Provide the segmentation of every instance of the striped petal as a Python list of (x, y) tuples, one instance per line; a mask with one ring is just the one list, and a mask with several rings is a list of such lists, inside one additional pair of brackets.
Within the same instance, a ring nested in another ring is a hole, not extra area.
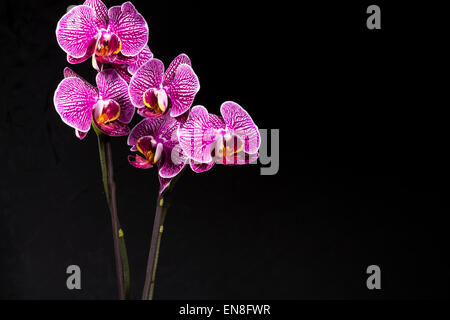
[(221, 105), (220, 110), (225, 123), (228, 129), (241, 138), (244, 142), (244, 150), (246, 153), (253, 154), (257, 152), (260, 146), (261, 141), (259, 132), (257, 127), (250, 116), (241, 106), (236, 103), (228, 101)]
[(132, 102), (134, 106), (139, 108), (144, 106), (143, 96), (146, 90), (151, 88), (155, 88), (159, 89), (162, 82), (164, 70), (164, 65), (160, 60), (156, 59), (152, 59), (147, 62), (140, 68), (137, 71), (133, 76), (130, 82), (129, 90), (129, 94)]
[(186, 112), (191, 106), (196, 95), (200, 88), (198, 77), (190, 66), (186, 64), (181, 64), (177, 69), (174, 77), (170, 84), (167, 88), (167, 94), (170, 98), (172, 107), (171, 108), (170, 114), (172, 117), (176, 117)]
[(95, 21), (95, 12), (88, 6), (82, 5), (75, 7), (63, 16), (58, 22), (56, 30), (57, 41), (62, 49), (73, 58), (81, 58), (85, 57), (88, 49), (92, 44), (92, 39), (97, 35), (98, 31)]
[(191, 66), (191, 62), (189, 58), (186, 54), (181, 54), (175, 58), (171, 63), (167, 69), (164, 76), (163, 83), (164, 86), (169, 86), (173, 80), (175, 76), (177, 68), (182, 64), (186, 64), (190, 66)]
[(117, 102), (120, 106), (120, 115), (118, 119), (121, 122), (125, 124), (130, 122), (134, 114), (134, 108), (129, 98), (128, 91), (128, 86), (125, 80), (113, 69), (106, 69), (101, 72), (97, 74), (96, 80), (99, 91), (100, 97), (102, 100), (106, 100), (111, 99)]
[(120, 38), (122, 46), (120, 51), (126, 56), (137, 56), (147, 43), (148, 39), (148, 25), (142, 15), (138, 13), (133, 5), (129, 2), (125, 2), (122, 6), (116, 6), (109, 9), (109, 25), (112, 31)]
[(133, 75), (134, 74), (135, 74), (140, 67), (151, 59), (153, 58), (153, 53), (152, 53), (147, 44), (144, 48), (137, 56), (137, 59), (133, 62), (129, 64), (128, 68), (128, 72)]
[(55, 92), (54, 99), (54, 105), (63, 122), (79, 131), (86, 132), (90, 129), (91, 121), (91, 116), (92, 110), (97, 98), (81, 79), (76, 77), (70, 77), (64, 79), (58, 86)]
[(108, 10), (106, 6), (102, 1), (98, 0), (86, 0), (83, 5), (89, 6), (93, 9), (95, 16), (94, 20), (96, 24), (98, 29), (102, 28), (107, 29), (109, 20), (108, 14)]
[(201, 163), (208, 163), (212, 161), (211, 152), (211, 144), (214, 142), (216, 133), (209, 120), (209, 116), (207, 110), (202, 106), (194, 106), (190, 112), (189, 118), (185, 123), (181, 123), (177, 133), (180, 146), (189, 157), (194, 160)]

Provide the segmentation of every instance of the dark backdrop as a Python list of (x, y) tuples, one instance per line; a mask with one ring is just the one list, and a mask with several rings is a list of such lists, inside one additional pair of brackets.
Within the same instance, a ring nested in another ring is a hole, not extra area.
[[(444, 33), (444, 8), (429, 2), (376, 2), (382, 9), (382, 30), (370, 31), (365, 28), (367, 2), (330, 1), (317, 3), (220, 1), (215, 2), (132, 1), (150, 25), (150, 50), (167, 65), (181, 51), (189, 55), (202, 86), (194, 104), (206, 105), (211, 112), (218, 113), (221, 102), (232, 99), (246, 108), (260, 128), (280, 128), (280, 170), (276, 176), (260, 176), (260, 166), (227, 167), (219, 166), (204, 174), (185, 173), (176, 185), (173, 204), (166, 221), (157, 276), (155, 299), (194, 299), (253, 298), (257, 299), (374, 298), (441, 298), (449, 295), (447, 201), (447, 166), (444, 130), (449, 118), (444, 116), (448, 87), (438, 75), (448, 76), (443, 67), (449, 56), (444, 47), (449, 35)], [(53, 94), (67, 63), (63, 51), (58, 47), (54, 33), (57, 21), (73, 1), (2, 1), (0, 5), (1, 25), (1, 79), (0, 278), (0, 299), (114, 299), (116, 294), (110, 221), (101, 183), (95, 134), (91, 131), (86, 139), (80, 142), (54, 111)], [(132, 296), (139, 299), (143, 281), (158, 185), (155, 170), (138, 170), (127, 164), (126, 138), (116, 138), (113, 142), (120, 219), (126, 234), (132, 277)], [(66, 267), (74, 263), (82, 268), (82, 290), (66, 290)], [(382, 290), (370, 292), (366, 287), (366, 268), (373, 263), (381, 267)], [(88, 62), (71, 67), (94, 84), (95, 72)], [(106, 1), (108, 7), (122, 2)]]

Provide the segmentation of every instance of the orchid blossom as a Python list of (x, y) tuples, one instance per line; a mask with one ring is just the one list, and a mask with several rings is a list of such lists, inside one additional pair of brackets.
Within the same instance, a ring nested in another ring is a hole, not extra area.
[(134, 166), (141, 169), (149, 169), (156, 165), (158, 169), (158, 175), (161, 187), (159, 193), (161, 195), (173, 178), (181, 172), (188, 160), (188, 158), (181, 148), (178, 141), (176, 132), (179, 125), (178, 121), (167, 114), (158, 118), (146, 118), (139, 123), (132, 129), (128, 138), (128, 144), (132, 146), (131, 151), (137, 151), (141, 154), (130, 155), (128, 158), (129, 163)]
[(191, 106), (196, 94), (200, 88), (198, 77), (193, 71), (189, 57), (184, 54), (180, 54), (171, 63), (164, 74), (164, 64), (159, 59), (151, 59), (138, 69), (131, 79), (129, 89), (130, 98), (134, 106), (138, 109), (138, 113), (142, 116), (152, 118), (156, 118), (161, 116), (166, 113), (169, 113), (171, 117), (177, 117), (188, 111)]
[(86, 0), (83, 5), (75, 6), (59, 20), (56, 30), (57, 40), (60, 46), (67, 54), (67, 60), (73, 64), (83, 62), (93, 56), (92, 64), (99, 71), (104, 63), (109, 63), (130, 65), (137, 62), (137, 57), (146, 46), (148, 39), (148, 26), (145, 20), (136, 10), (134, 6), (130, 2), (126, 2), (120, 6), (116, 6), (112, 7), (108, 10), (105, 4), (99, 0)]
[(56, 90), (54, 96), (54, 105), (63, 122), (74, 128), (78, 138), (83, 139), (91, 128), (91, 122), (103, 133), (110, 136), (122, 136), (129, 134), (129, 129), (127, 125), (132, 119), (134, 112), (134, 108), (128, 96), (128, 85), (119, 75), (114, 69), (107, 69), (97, 74), (96, 80), (98, 88), (97, 89), (82, 78), (69, 68), (65, 68), (64, 73), (65, 79), (61, 81)]
[(222, 117), (210, 113), (202, 106), (197, 106), (193, 107), (189, 115), (189, 119), (180, 125), (177, 133), (181, 147), (190, 158), (190, 165), (193, 171), (198, 173), (206, 171), (212, 168), (215, 163), (228, 165), (241, 164), (246, 164), (255, 161), (258, 157), (258, 151), (260, 144), (260, 135), (257, 127), (248, 113), (240, 106), (236, 103), (229, 101), (222, 104), (220, 110)]

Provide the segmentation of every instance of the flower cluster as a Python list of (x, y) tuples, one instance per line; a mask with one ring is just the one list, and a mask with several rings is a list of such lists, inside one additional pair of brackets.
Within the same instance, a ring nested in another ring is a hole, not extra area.
[[(221, 116), (209, 113), (205, 107), (199, 105), (191, 108), (196, 95), (200, 88), (199, 80), (187, 55), (182, 53), (172, 61), (166, 70), (162, 61), (155, 58), (148, 45), (149, 33), (147, 22), (129, 1), (109, 9), (101, 0), (87, 0), (81, 5), (75, 6), (59, 20), (56, 30), (56, 37), (61, 48), (66, 52), (68, 63), (77, 64), (92, 58), (92, 65), (98, 72), (95, 87), (67, 67), (64, 71), (64, 78), (57, 87), (54, 97), (55, 108), (63, 121), (74, 129), (77, 137), (82, 140), (93, 125), (97, 131), (110, 136), (128, 136), (128, 143), (135, 154), (128, 156), (129, 163), (138, 168), (147, 169), (157, 165), (162, 193), (171, 181), (188, 163), (195, 173), (210, 170), (215, 163), (228, 165), (249, 163), (257, 160), (260, 141), (258, 129), (247, 112), (236, 103), (230, 101), (223, 103), (220, 109)], [(135, 108), (143, 119), (131, 131), (128, 126), (134, 115)]]

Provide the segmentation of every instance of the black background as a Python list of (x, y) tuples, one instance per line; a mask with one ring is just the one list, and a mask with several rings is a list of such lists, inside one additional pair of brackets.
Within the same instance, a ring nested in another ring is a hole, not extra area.
[[(221, 102), (233, 99), (249, 111), (259, 128), (280, 128), (280, 170), (276, 176), (261, 176), (259, 166), (217, 167), (204, 174), (185, 173), (176, 185), (173, 204), (166, 221), (157, 276), (155, 299), (333, 299), (448, 298), (449, 290), (447, 180), (447, 140), (443, 130), (447, 124), (448, 56), (444, 9), (436, 2), (375, 2), (382, 10), (382, 30), (366, 30), (366, 9), (372, 2), (333, 1), (312, 3), (223, 1), (215, 2), (132, 1), (149, 23), (151, 51), (167, 65), (181, 52), (188, 53), (202, 85), (194, 103), (206, 106), (210, 112), (218, 113)], [(54, 111), (53, 94), (67, 61), (55, 38), (55, 25), (72, 1), (1, 1), (1, 127), (0, 228), (0, 299), (115, 299), (116, 293), (110, 221), (101, 183), (95, 134), (91, 131), (86, 139), (80, 142)], [(131, 268), (132, 298), (139, 298), (143, 282), (158, 184), (155, 170), (137, 170), (127, 163), (126, 137), (113, 140), (120, 220), (125, 232)], [(366, 288), (366, 267), (374, 263), (382, 267), (382, 290), (372, 292)], [(82, 290), (66, 290), (66, 270), (73, 263), (82, 268)], [(94, 84), (95, 72), (88, 63), (69, 66)], [(108, 7), (122, 2), (106, 1)], [(140, 120), (136, 114), (133, 125)]]

